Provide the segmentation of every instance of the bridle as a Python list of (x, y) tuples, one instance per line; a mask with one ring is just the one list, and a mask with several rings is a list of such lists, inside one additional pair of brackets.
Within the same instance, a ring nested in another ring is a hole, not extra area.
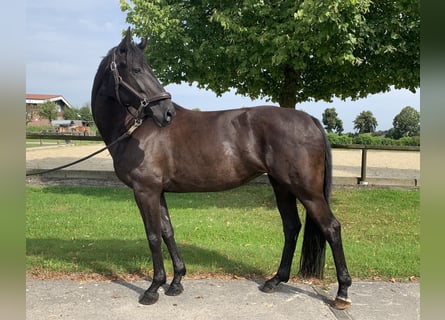
[[(147, 98), (143, 96), (121, 77), (118, 70), (116, 62), (116, 49), (113, 49), (112, 60), (110, 64), (110, 69), (113, 75), (115, 84), (115, 94), (116, 98), (120, 105), (124, 106), (129, 114), (135, 119), (135, 122), (141, 123), (146, 113), (144, 109), (148, 109), (151, 117), (153, 113), (152, 107), (149, 107), (152, 103), (167, 99), (171, 99), (171, 94), (165, 91), (151, 97)], [(121, 86), (130, 92), (140, 100), (140, 104), (138, 108), (122, 103), (119, 91)], [(137, 115), (134, 115), (130, 110), (130, 106), (137, 110)]]
[[(122, 78), (119, 74), (115, 58), (115, 53), (116, 49), (114, 49), (110, 69), (112, 71), (115, 83), (115, 94), (119, 104), (125, 107), (127, 111), (134, 119), (134, 124), (125, 132), (112, 142), (101, 149), (80, 159), (64, 165), (51, 169), (38, 172), (34, 172), (26, 173), (26, 176), (41, 175), (68, 167), (88, 159), (99, 153), (103, 152), (104, 150), (109, 149), (121, 141), (131, 136), (134, 131), (142, 124), (146, 114), (144, 109), (148, 108), (151, 116), (153, 115), (152, 107), (148, 106), (152, 103), (166, 99), (171, 99), (170, 93), (164, 91), (149, 98), (145, 98), (135, 90), (132, 86), (122, 79)], [(121, 85), (123, 87), (141, 100), (138, 108), (132, 107), (136, 109), (139, 114), (135, 115), (129, 110), (132, 106), (123, 104), (120, 98), (120, 94), (119, 91)]]

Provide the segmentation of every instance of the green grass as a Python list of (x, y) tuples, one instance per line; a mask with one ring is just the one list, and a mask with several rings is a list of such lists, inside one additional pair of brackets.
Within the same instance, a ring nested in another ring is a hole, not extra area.
[[(152, 266), (142, 222), (130, 190), (125, 188), (38, 187), (26, 186), (26, 226), (27, 268), (33, 272), (98, 273), (106, 276), (125, 274), (152, 274)], [(212, 274), (265, 277), (275, 273), (279, 263), (283, 242), (281, 221), (275, 207), (274, 199), (271, 189), (266, 186), (246, 186), (235, 190), (218, 193), (168, 194), (167, 199), (178, 245), (186, 264), (189, 275)], [(420, 233), (419, 196), (418, 191), (394, 190), (335, 190), (332, 199), (332, 210), (342, 224), (343, 241), (349, 269), (353, 277), (365, 279), (376, 277), (384, 279), (394, 278), (402, 280), (411, 276), (420, 277)], [(335, 281), (335, 271), (330, 251), (328, 249), (325, 276), (328, 281)], [(293, 276), (297, 274), (301, 240), (294, 257)], [(172, 270), (167, 250), (164, 250), (167, 271), (170, 275)], [(304, 219), (304, 212), (299, 204), (300, 216)]]

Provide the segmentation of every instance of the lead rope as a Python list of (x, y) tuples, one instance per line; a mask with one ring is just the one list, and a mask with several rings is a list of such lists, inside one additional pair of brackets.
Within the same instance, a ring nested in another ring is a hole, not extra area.
[(93, 153), (75, 161), (58, 167), (42, 171), (36, 172), (26, 173), (26, 176), (40, 175), (56, 171), (76, 164), (86, 160), (100, 153), (116, 144), (122, 140), (131, 136), (131, 135), (142, 123), (142, 119), (138, 118), (137, 118), (132, 126), (123, 134), (111, 143), (108, 145), (97, 151), (93, 152)]

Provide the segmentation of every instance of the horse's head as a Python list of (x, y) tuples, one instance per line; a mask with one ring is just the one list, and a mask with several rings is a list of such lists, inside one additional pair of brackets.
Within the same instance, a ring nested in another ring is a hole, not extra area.
[(115, 86), (114, 94), (119, 103), (128, 108), (133, 107), (143, 113), (151, 116), (156, 124), (160, 127), (168, 125), (172, 120), (175, 114), (175, 109), (170, 95), (162, 86), (147, 63), (144, 51), (147, 42), (144, 40), (136, 46), (132, 41), (131, 33), (129, 28), (122, 42), (115, 48), (111, 52), (112, 58), (110, 69), (113, 74)]

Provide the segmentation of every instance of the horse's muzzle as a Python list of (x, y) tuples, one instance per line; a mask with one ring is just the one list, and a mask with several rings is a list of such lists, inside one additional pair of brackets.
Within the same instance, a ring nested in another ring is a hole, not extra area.
[(174, 116), (176, 115), (176, 111), (174, 105), (168, 100), (164, 100), (166, 101), (161, 101), (157, 104), (153, 106), (150, 107), (151, 114), (153, 119), (157, 126), (161, 128), (166, 126), (170, 124), (173, 120)]
[(176, 112), (173, 108), (173, 110), (168, 110), (165, 112), (164, 119), (166, 124), (170, 124), (173, 119), (173, 118), (176, 114)]

